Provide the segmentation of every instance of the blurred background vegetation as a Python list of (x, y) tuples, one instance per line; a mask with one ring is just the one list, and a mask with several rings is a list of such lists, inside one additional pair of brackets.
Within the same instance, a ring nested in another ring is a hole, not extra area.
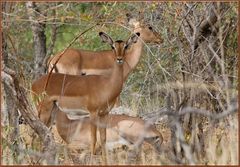
[[(215, 3), (205, 2), (199, 3), (177, 2), (88, 2), (84, 3), (70, 2), (35, 3), (36, 11), (34, 20), (29, 19), (29, 13), (25, 2), (6, 2), (2, 4), (3, 51), (2, 64), (14, 70), (17, 77), (26, 90), (30, 90), (30, 86), (34, 73), (34, 40), (31, 25), (35, 22), (41, 23), (46, 39), (46, 59), (50, 56), (63, 51), (77, 35), (98, 22), (105, 23), (96, 26), (78, 39), (71, 47), (89, 50), (98, 50), (111, 49), (108, 45), (102, 43), (97, 32), (104, 31), (115, 39), (126, 39), (131, 33), (127, 23), (126, 13), (149, 25), (161, 35), (164, 41), (161, 45), (145, 44), (143, 55), (137, 67), (127, 80), (121, 95), (121, 105), (131, 110), (130, 115), (145, 117), (148, 113), (157, 112), (163, 107), (169, 107), (176, 112), (181, 112), (185, 108), (190, 107), (197, 109), (206, 110), (213, 114), (218, 114), (227, 111), (237, 103), (237, 77), (237, 51), (238, 47), (237, 34), (237, 2)], [(237, 114), (232, 115), (214, 123), (203, 117), (188, 113), (180, 118), (180, 123), (183, 127), (185, 139), (194, 153), (195, 164), (237, 164), (238, 147), (231, 147), (228, 153), (224, 154), (225, 149), (216, 144), (216, 148), (221, 150), (213, 154), (207, 153), (208, 140), (209, 134), (213, 133), (210, 127), (215, 126), (224, 130), (217, 134), (222, 137), (217, 138), (219, 144), (223, 136), (229, 139), (226, 147), (232, 145), (237, 146), (237, 138), (233, 136), (237, 135)], [(202, 29), (198, 30), (202, 23), (210, 17), (209, 10), (213, 7), (217, 20), (206, 30)], [(9, 126), (8, 110), (4, 110), (1, 122)], [(161, 159), (160, 162), (154, 160), (154, 163), (177, 163), (173, 161), (165, 161)], [(7, 100), (8, 93), (2, 95), (3, 102)], [(184, 158), (184, 155), (176, 154), (180, 151), (175, 148), (176, 156)], [(201, 151), (193, 146), (201, 143)], [(3, 131), (6, 140), (10, 131)], [(168, 123), (169, 133), (174, 134)], [(15, 162), (8, 162), (5, 158), (4, 163), (17, 163)], [(159, 130), (165, 132), (160, 125)], [(157, 125), (163, 123), (158, 120)], [(219, 161), (220, 156), (225, 157)], [(199, 32), (200, 36), (196, 42)], [(42, 66), (47, 66), (43, 62)]]

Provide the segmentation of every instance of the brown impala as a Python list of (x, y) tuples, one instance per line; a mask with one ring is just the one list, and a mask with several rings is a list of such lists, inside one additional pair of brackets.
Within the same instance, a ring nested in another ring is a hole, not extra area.
[[(90, 115), (90, 119), (94, 122), (98, 122), (104, 125), (107, 119), (108, 112), (112, 109), (116, 99), (119, 95), (122, 89), (123, 83), (123, 63), (125, 60), (125, 54), (127, 50), (131, 49), (131, 45), (134, 45), (138, 40), (139, 33), (133, 35), (125, 42), (121, 41), (117, 41), (113, 42), (112, 38), (106, 34), (101, 31), (99, 34), (103, 41), (111, 45), (112, 49), (109, 59), (112, 59), (113, 68), (111, 74), (107, 76), (103, 75), (96, 75), (80, 76), (56, 73), (54, 73), (50, 76), (48, 85), (45, 91), (44, 90), (48, 75), (43, 76), (37, 80), (32, 84), (32, 90), (35, 96), (42, 95), (40, 94), (45, 93), (45, 95), (40, 103), (38, 107), (38, 112), (41, 118), (41, 112), (50, 112), (55, 104), (62, 111), (66, 113), (82, 115)], [(106, 137), (106, 127), (99, 126), (101, 144), (102, 148), (103, 161), (106, 163), (107, 162), (105, 149)], [(92, 155), (96, 153), (95, 144), (96, 146), (96, 132), (97, 128), (96, 124), (91, 124), (91, 151)], [(99, 58), (104, 57), (99, 55)]]
[[(117, 146), (121, 145), (125, 145), (130, 146), (134, 144), (138, 147), (137, 144), (141, 145), (143, 141), (150, 144), (156, 151), (160, 152), (160, 148), (163, 141), (162, 134), (152, 125), (147, 125), (145, 121), (137, 117), (133, 117), (125, 115), (109, 114), (107, 121), (106, 130), (107, 134), (106, 141), (106, 145), (109, 150), (111, 150)], [(68, 144), (74, 146), (74, 148), (87, 148), (90, 144), (90, 130), (91, 122), (88, 116), (84, 118), (76, 120), (71, 120), (66, 114), (62, 112), (57, 108), (52, 112), (56, 112), (56, 127), (59, 134), (64, 141)], [(50, 126), (52, 122), (51, 117), (52, 116), (51, 112), (42, 112), (41, 115), (41, 120), (47, 124), (47, 126)]]
[[(75, 75), (101, 75), (110, 74), (114, 63), (112, 58), (113, 54), (112, 50), (96, 51), (91, 51), (76, 49), (68, 49), (61, 57), (57, 63), (55, 68), (54, 68), (53, 72), (60, 73), (70, 74)], [(130, 48), (126, 51), (125, 59), (125, 63), (123, 65), (123, 76), (125, 82), (130, 72), (132, 72), (138, 63), (142, 54), (144, 43), (142, 42), (149, 43), (160, 43), (163, 41), (159, 34), (153, 30), (151, 26), (144, 25), (137, 21), (131, 21), (131, 24), (134, 28), (133, 33), (140, 33), (141, 40), (138, 40), (136, 44), (135, 44)], [(49, 59), (48, 66), (48, 71), (50, 72), (53, 65), (58, 59), (61, 54), (61, 52)], [(119, 100), (118, 98), (116, 106), (119, 106)]]

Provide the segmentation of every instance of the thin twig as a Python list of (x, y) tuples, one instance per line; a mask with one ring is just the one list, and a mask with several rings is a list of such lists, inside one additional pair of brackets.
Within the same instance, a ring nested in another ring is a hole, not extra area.
[(64, 50), (59, 56), (55, 63), (53, 65), (49, 73), (48, 72), (48, 77), (46, 81), (46, 83), (44, 87), (44, 90), (46, 90), (50, 76), (51, 75), (53, 70), (58, 62), (61, 58), (63, 54), (68, 50), (66, 49), (69, 49), (76, 40), (81, 36), (96, 26), (100, 24), (98, 23), (96, 23), (96, 24), (87, 29), (75, 37)]

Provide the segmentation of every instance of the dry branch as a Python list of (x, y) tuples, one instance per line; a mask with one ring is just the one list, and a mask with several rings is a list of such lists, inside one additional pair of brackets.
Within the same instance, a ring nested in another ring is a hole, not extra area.
[(21, 113), (26, 121), (34, 130), (39, 136), (43, 142), (43, 153), (42, 155), (43, 159), (41, 160), (46, 160), (48, 165), (49, 164), (55, 164), (56, 150), (56, 145), (53, 137), (51, 132), (50, 131), (33, 113), (33, 112), (30, 107), (30, 104), (27, 98), (27, 93), (26, 93), (24, 88), (20, 85), (14, 71), (6, 67), (5, 67), (2, 72), (3, 76), (2, 81), (7, 83), (11, 85), (12, 91), (13, 94), (9, 96), (13, 97), (12, 101), (17, 107), (17, 108)]

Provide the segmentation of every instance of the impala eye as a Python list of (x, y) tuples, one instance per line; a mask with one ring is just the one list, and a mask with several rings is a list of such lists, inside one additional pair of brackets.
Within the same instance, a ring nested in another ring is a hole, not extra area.
[(126, 45), (125, 44), (124, 49), (127, 49), (128, 47), (128, 45)]
[(148, 26), (149, 30), (153, 30), (153, 29), (150, 25), (149, 28)]
[(115, 49), (115, 45), (114, 44), (110, 46), (112, 47), (110, 48)]

